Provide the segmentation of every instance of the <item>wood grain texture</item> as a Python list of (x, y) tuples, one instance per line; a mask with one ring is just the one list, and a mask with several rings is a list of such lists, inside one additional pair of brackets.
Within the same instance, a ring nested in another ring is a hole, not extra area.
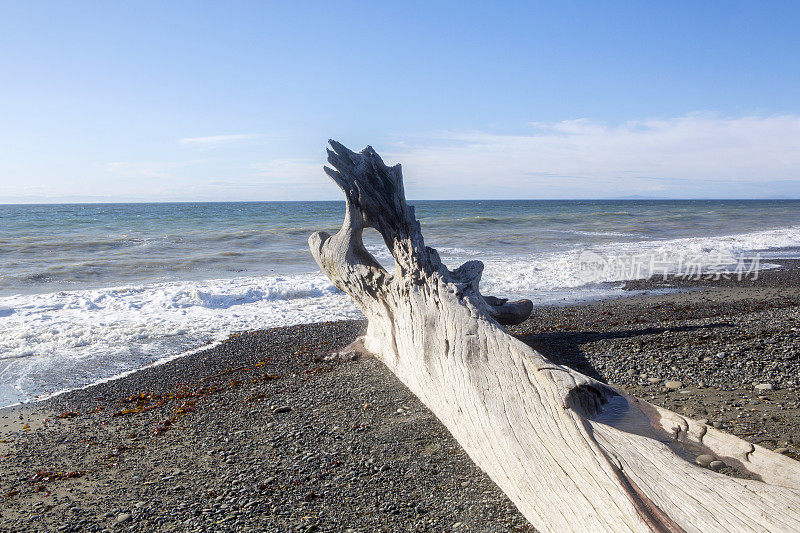
[[(308, 241), (317, 263), (337, 287), (352, 297), (369, 321), (366, 334), (360, 343), (376, 356), (439, 418), (472, 458), (497, 484), (540, 531), (800, 531), (800, 463), (700, 423), (652, 405), (551, 361), (507, 333), (501, 324), (519, 323), (531, 313), (530, 301), (511, 302), (479, 293), (483, 264), (473, 260), (452, 271), (442, 264), (436, 251), (426, 246), (413, 208), (406, 203), (400, 164), (389, 168), (370, 146), (358, 154), (331, 140), (326, 171), (345, 193), (346, 211), (342, 228), (333, 236), (318, 231)], [(361, 235), (366, 226), (377, 229), (395, 260), (394, 271), (389, 273), (363, 246)], [(694, 458), (701, 453), (711, 454), (755, 479), (733, 478), (695, 465)]]

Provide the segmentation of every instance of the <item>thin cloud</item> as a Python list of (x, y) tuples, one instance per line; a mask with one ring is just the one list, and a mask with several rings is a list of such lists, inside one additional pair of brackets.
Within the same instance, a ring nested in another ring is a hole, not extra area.
[(403, 146), (394, 145), (386, 157), (387, 163), (402, 162), (410, 193), (420, 197), (466, 194), (470, 197), (497, 197), (496, 185), (502, 183), (506, 192), (513, 189), (515, 198), (559, 197), (603, 197), (659, 190), (678, 197), (688, 194), (712, 197), (726, 197), (721, 186), (732, 182), (741, 185), (735, 190), (758, 195), (761, 183), (800, 179), (800, 115), (728, 118), (709, 115), (694, 114), (669, 119), (633, 121), (614, 126), (583, 119), (531, 124), (532, 131), (526, 135), (504, 135), (478, 131), (441, 133), (416, 137)]

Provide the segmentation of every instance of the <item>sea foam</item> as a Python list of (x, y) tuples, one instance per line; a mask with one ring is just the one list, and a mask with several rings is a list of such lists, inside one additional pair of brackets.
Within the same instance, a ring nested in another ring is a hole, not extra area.
[[(203, 281), (180, 281), (2, 297), (0, 303), (0, 405), (29, 400), (64, 389), (76, 388), (159, 361), (202, 345), (224, 339), (234, 332), (302, 323), (361, 318), (361, 314), (348, 297), (336, 288), (319, 272), (286, 276), (255, 276)], [(631, 276), (611, 268), (605, 276), (588, 283), (577, 267), (585, 247), (575, 245), (569, 249), (506, 257), (488, 256), (481, 290), (488, 295), (531, 298), (538, 304), (582, 300), (622, 294), (618, 284)], [(800, 247), (800, 227), (723, 236), (652, 241), (606, 243), (591, 250), (612, 262), (621, 257), (656, 255), (667, 262), (667, 270), (676, 271), (688, 253), (706, 268), (758, 250), (769, 250), (765, 257), (792, 255), (786, 251)], [(481, 255), (475, 249), (443, 248), (442, 259), (451, 267)], [(369, 245), (370, 249), (387, 268), (393, 268), (391, 257), (383, 246)], [(637, 277), (650, 276), (646, 268)]]
[(63, 389), (87, 384), (98, 379), (143, 366), (168, 355), (223, 338), (237, 331), (360, 317), (359, 312), (349, 299), (320, 274), (268, 277), (249, 277), (199, 282), (175, 282), (79, 291), (63, 291), (45, 294), (11, 296), (0, 299), (3, 334), (0, 341), (0, 405), (29, 399)]

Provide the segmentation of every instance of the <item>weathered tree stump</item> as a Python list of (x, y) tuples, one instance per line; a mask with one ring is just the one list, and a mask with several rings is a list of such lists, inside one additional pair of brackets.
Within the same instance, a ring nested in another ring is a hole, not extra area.
[[(509, 302), (479, 293), (483, 263), (473, 260), (452, 271), (443, 264), (435, 250), (426, 246), (413, 208), (406, 203), (400, 164), (388, 168), (371, 146), (356, 154), (332, 140), (325, 171), (346, 194), (346, 212), (342, 228), (333, 236), (318, 231), (308, 240), (315, 260), (335, 285), (353, 298), (368, 320), (367, 334), (358, 341), (361, 349), (373, 353), (440, 419), (474, 461), (501, 488), (535, 527), (543, 531), (800, 531), (800, 463), (699, 422), (655, 406), (553, 362), (507, 333), (502, 325), (521, 322), (531, 313), (531, 301)], [(371, 226), (381, 234), (395, 261), (394, 273), (386, 271), (362, 245), (362, 230)], [(733, 478), (693, 464), (699, 454), (711, 454), (753, 479)]]

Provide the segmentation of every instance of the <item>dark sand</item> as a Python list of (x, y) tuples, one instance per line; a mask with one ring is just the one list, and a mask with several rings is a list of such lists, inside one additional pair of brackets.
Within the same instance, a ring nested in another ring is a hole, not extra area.
[[(7, 531), (290, 531), (424, 531), (529, 531), (530, 527), (493, 483), (475, 467), (432, 414), (376, 360), (334, 364), (316, 362), (315, 357), (351, 342), (364, 325), (355, 321), (274, 329), (235, 336), (219, 346), (88, 389), (74, 391), (44, 402), (0, 410), (0, 530)], [(579, 305), (537, 308), (530, 320), (511, 331), (552, 359), (689, 417), (702, 418), (739, 436), (798, 458), (800, 431), (800, 271), (793, 262), (782, 270), (763, 272), (757, 282), (685, 282), (681, 280), (634, 282), (628, 288), (650, 292), (632, 297)], [(666, 391), (665, 380), (682, 381), (679, 390)], [(655, 294), (666, 286), (684, 288), (676, 294)], [(770, 384), (774, 390), (756, 390), (757, 384)]]

